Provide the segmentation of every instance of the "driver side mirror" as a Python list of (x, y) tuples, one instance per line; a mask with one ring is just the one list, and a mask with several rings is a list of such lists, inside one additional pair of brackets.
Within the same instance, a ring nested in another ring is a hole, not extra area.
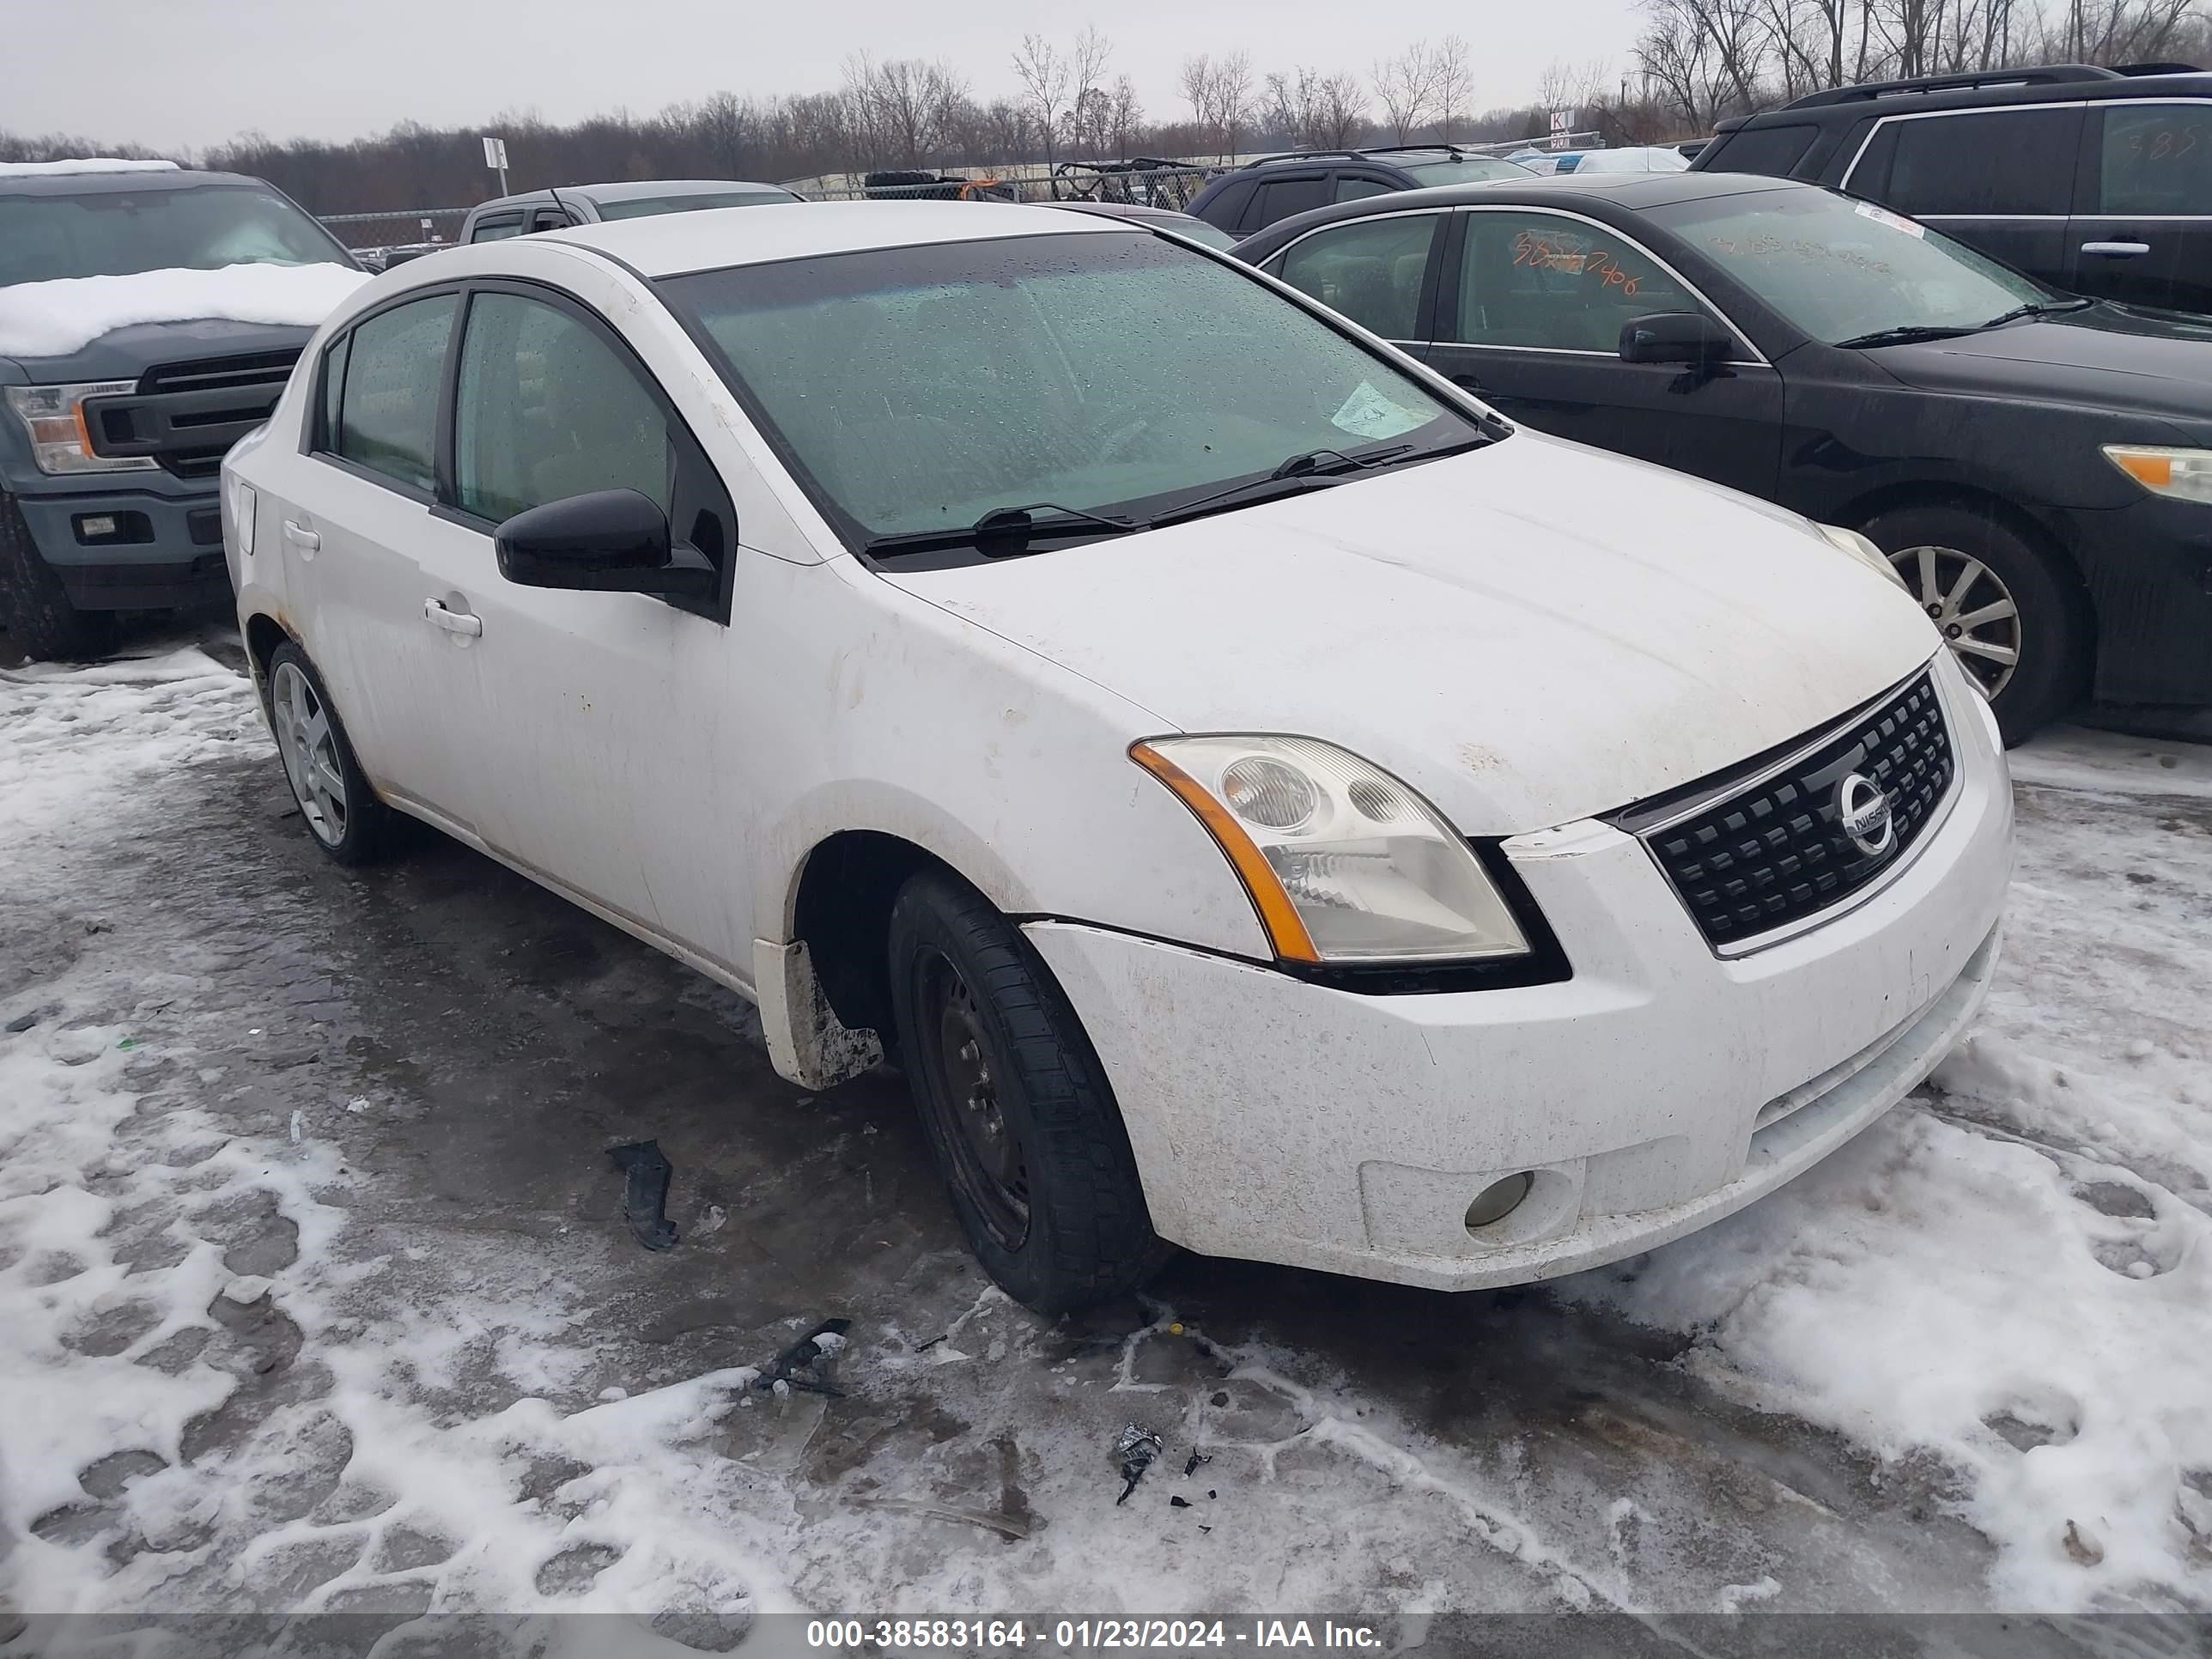
[(518, 585), (593, 592), (628, 592), (695, 599), (712, 598), (719, 590), (720, 574), (698, 550), (672, 542), (665, 515), (659, 506), (635, 489), (620, 489), (586, 493), (545, 503), (507, 519), (495, 532), (495, 553), (501, 575)]
[(1622, 361), (1632, 363), (1710, 365), (1723, 360), (1734, 348), (1734, 339), (1729, 331), (1700, 313), (1660, 313), (1634, 318), (1621, 327), (1618, 352)]

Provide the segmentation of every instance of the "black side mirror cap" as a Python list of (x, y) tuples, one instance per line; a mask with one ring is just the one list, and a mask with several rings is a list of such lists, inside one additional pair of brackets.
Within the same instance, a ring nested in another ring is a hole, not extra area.
[(1725, 359), (1735, 343), (1729, 331), (1700, 313), (1660, 313), (1633, 318), (1621, 327), (1618, 352), (1623, 361), (1635, 363), (1708, 365)]
[(690, 599), (709, 598), (719, 588), (720, 574), (704, 556), (687, 545), (672, 544), (666, 516), (657, 504), (635, 489), (620, 489), (591, 492), (545, 503), (510, 517), (494, 532), (496, 558), (502, 577), (519, 585), (591, 592), (630, 592)]

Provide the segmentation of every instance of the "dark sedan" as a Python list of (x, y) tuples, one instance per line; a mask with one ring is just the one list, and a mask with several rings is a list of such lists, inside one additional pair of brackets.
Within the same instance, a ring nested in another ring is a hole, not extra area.
[(2212, 703), (2212, 326), (2202, 320), (2063, 295), (1911, 220), (1823, 189), (1749, 175), (1691, 174), (1555, 179), (1419, 191), (1340, 204), (1280, 222), (1239, 244), (1236, 252), (1407, 349), (1507, 415), (1540, 428), (1735, 486), (1823, 521), (1863, 531), (1887, 555), (1995, 702), (2008, 737), (2016, 742), (2091, 689), (2102, 702), (2168, 706)]

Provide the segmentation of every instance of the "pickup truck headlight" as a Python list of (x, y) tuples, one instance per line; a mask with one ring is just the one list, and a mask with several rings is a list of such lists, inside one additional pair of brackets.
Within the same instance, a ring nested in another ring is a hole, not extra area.
[(1401, 781), (1333, 744), (1276, 735), (1160, 738), (1132, 745), (1131, 757), (1165, 783), (1206, 825), (1247, 887), (1279, 958), (1297, 963), (1339, 965), (1474, 961), (1527, 955), (1528, 941), (1474, 851), (1430, 805)]
[(6, 387), (6, 401), (28, 431), (35, 465), (48, 475), (143, 471), (158, 468), (159, 463), (149, 457), (109, 458), (94, 453), (83, 418), (82, 404), (89, 398), (135, 392), (135, 380)]
[(2102, 452), (2113, 465), (2147, 490), (2163, 496), (2212, 504), (2212, 450), (2109, 445)]
[(1861, 559), (1880, 571), (1890, 580), (1910, 592), (1910, 586), (1886, 555), (1867, 537), (1859, 532), (1841, 526), (1817, 523), (1814, 527), (1834, 546)]

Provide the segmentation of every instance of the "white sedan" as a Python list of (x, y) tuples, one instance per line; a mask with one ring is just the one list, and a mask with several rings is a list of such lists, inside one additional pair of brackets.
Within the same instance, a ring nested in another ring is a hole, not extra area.
[(267, 424), (226, 462), (226, 538), (242, 623), (284, 765), (312, 833), (341, 862), (386, 851), (397, 812), (428, 822), (757, 1001), (777, 1070), (813, 1090), (893, 1055), (909, 1079), (966, 1237), (998, 1282), (1032, 1307), (1059, 1310), (1135, 1285), (1172, 1245), (1450, 1289), (1543, 1279), (1645, 1249), (1736, 1209), (1842, 1145), (1923, 1079), (1969, 1021), (1990, 983), (2010, 861), (2010, 793), (1995, 725), (1925, 618), (1862, 541), (1682, 477), (1519, 430), (1414, 362), (1262, 275), (1143, 224), (999, 204), (769, 206), (593, 226), (430, 256), (369, 283), (320, 330)]

